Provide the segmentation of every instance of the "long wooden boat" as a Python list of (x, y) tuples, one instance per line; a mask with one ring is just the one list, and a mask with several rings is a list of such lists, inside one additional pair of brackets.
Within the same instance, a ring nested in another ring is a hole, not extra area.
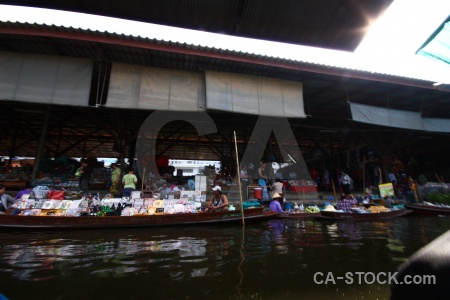
[(450, 214), (450, 208), (448, 207), (443, 207), (435, 205), (419, 204), (403, 204), (406, 208), (411, 210), (415, 213), (422, 214), (437, 215)]
[(276, 217), (281, 218), (290, 218), (295, 219), (300, 218), (298, 219), (305, 218), (312, 218), (318, 216), (320, 216), (320, 212), (315, 213), (311, 213), (302, 212), (298, 213), (288, 213), (280, 214)]
[[(119, 216), (104, 216), (100, 217), (92, 216), (81, 216), (77, 217), (61, 216), (22, 216), (0, 215), (0, 228), (12, 228), (23, 229), (27, 228), (38, 229), (56, 229), (111, 228), (144, 227), (158, 226), (183, 225), (216, 224), (239, 222), (243, 221), (240, 209), (235, 211), (194, 213), (149, 215)], [(244, 220), (248, 221), (268, 219), (279, 215), (275, 212), (265, 212), (262, 208), (253, 208), (244, 210)]]
[(359, 220), (363, 221), (376, 220), (394, 218), (404, 216), (413, 212), (411, 210), (403, 209), (393, 210), (385, 212), (369, 213), (362, 214), (354, 213), (349, 213), (330, 211), (322, 211), (319, 216), (316, 217), (316, 219), (349, 220), (355, 220), (359, 221)]

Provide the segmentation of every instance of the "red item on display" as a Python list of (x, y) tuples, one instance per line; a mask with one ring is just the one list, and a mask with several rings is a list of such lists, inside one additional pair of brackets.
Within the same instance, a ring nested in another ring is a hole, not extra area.
[(59, 200), (64, 200), (65, 193), (64, 190), (52, 190), (48, 192), (48, 199)]

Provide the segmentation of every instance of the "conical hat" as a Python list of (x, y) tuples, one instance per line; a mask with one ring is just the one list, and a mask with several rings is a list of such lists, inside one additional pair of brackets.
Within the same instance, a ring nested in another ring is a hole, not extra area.
[(323, 211), (336, 211), (336, 208), (335, 210), (334, 206), (331, 205), (327, 205)]

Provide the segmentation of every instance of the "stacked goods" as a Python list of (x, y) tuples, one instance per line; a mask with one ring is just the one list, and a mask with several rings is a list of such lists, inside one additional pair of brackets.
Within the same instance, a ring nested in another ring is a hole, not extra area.
[(390, 211), (391, 210), (383, 206), (369, 206), (371, 207), (366, 210), (371, 210), (373, 214), (374, 213), (377, 213)]
[(318, 206), (314, 205), (315, 206), (308, 206), (303, 210), (307, 213), (316, 213), (320, 212), (320, 210)]
[[(13, 214), (21, 216), (69, 216), (73, 217), (82, 216), (95, 216), (99, 217), (106, 216), (125, 216), (142, 215), (165, 214), (192, 213), (201, 213), (201, 202), (192, 200), (188, 198), (172, 199), (161, 200), (153, 198), (105, 198), (100, 200), (98, 195), (93, 197), (89, 195), (80, 199), (52, 199), (48, 198), (40, 199), (32, 199), (28, 198), (31, 195), (27, 195), (28, 197), (24, 197), (19, 201), (14, 204), (11, 208), (15, 210)], [(75, 197), (76, 193), (71, 195)]]

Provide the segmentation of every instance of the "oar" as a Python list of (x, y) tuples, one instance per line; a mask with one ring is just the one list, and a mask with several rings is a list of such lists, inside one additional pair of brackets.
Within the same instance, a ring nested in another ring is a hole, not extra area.
[(236, 159), (238, 180), (239, 194), (240, 198), (241, 210), (242, 222), (243, 226), (245, 226), (244, 213), (243, 203), (242, 199), (242, 195), (240, 175), (240, 171), (239, 162), (237, 144), (236, 133), (234, 130), (234, 139), (235, 145)]

